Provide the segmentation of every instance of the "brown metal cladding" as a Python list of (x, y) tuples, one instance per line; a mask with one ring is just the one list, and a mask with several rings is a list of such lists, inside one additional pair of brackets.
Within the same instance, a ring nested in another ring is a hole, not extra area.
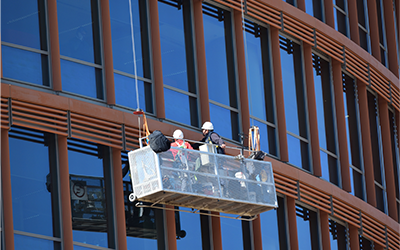
[(282, 71), (280, 66), (281, 64), (280, 53), (279, 34), (279, 30), (274, 28), (270, 28), (271, 46), (273, 66), (274, 64), (273, 70), (275, 91), (276, 104), (277, 120), (278, 129), (279, 147), (279, 151), (280, 159), (285, 162), (288, 162), (289, 158), (288, 157), (288, 150), (287, 139), (286, 124), (283, 89)]
[(175, 212), (173, 211), (174, 207), (172, 206), (166, 205), (167, 210), (165, 210), (165, 214), (166, 220), (165, 218), (166, 224), (166, 228), (167, 232), (166, 233), (168, 250), (175, 250), (177, 249), (176, 236), (175, 217)]
[(318, 129), (318, 121), (316, 104), (314, 79), (313, 70), (312, 47), (307, 44), (303, 44), (304, 66), (306, 84), (305, 82), (307, 101), (308, 113), (309, 119), (310, 141), (311, 152), (312, 160), (313, 174), (320, 177), (322, 174), (321, 168), (320, 151)]
[[(383, 14), (386, 33), (385, 31), (386, 37), (387, 47), (389, 68), (392, 73), (397, 77), (399, 78), (399, 67), (397, 55), (396, 40), (396, 36), (394, 12), (392, 1), (382, 1), (383, 7)], [(397, 23), (399, 23), (399, 20), (397, 20)]]
[(371, 43), (371, 52), (374, 57), (379, 61), (381, 61), (380, 47), (379, 34), (378, 22), (377, 7), (376, 5), (377, 1), (375, 0), (367, 0), (368, 15), (369, 27), (369, 35)]
[(324, 250), (330, 250), (331, 248), (330, 236), (329, 221), (329, 213), (323, 212), (322, 211), (319, 213), (321, 236), (322, 245)]
[(246, 0), (247, 8), (247, 15), (251, 16), (257, 19), (266, 23), (275, 28), (280, 29), (281, 27), (281, 13), (278, 11), (260, 2), (252, 0), (248, 0), (247, 2)]
[(154, 96), (156, 111), (155, 109), (155, 113), (158, 118), (164, 119), (165, 117), (164, 95), (163, 76), (162, 69), (160, 35), (158, 11), (158, 0), (149, 0), (150, 26), (151, 45), (152, 53), (153, 77), (153, 81), (154, 87), (153, 87), (155, 98)]
[(62, 229), (63, 249), (73, 249), (73, 241), (71, 209), (70, 181), (69, 174), (68, 154), (68, 150), (67, 137), (63, 136), (57, 136), (58, 156), (59, 176), (60, 194), (61, 204), (61, 208)]
[(332, 74), (334, 93), (337, 128), (338, 144), (339, 154), (340, 170), (342, 182), (342, 188), (347, 191), (351, 193), (351, 183), (350, 176), (348, 148), (347, 139), (347, 134), (346, 123), (344, 102), (343, 93), (343, 85), (341, 63), (335, 60), (332, 60)]
[(114, 148), (112, 148), (112, 164), (113, 180), (114, 200), (115, 204), (116, 232), (117, 249), (126, 250), (127, 248), (126, 229), (125, 206), (123, 184), (123, 179), (121, 178), (122, 174), (121, 157), (121, 150)]
[(261, 221), (260, 214), (256, 219), (252, 221), (253, 237), (254, 249), (262, 249), (262, 242), (261, 225)]
[(373, 165), (372, 150), (370, 134), (369, 115), (368, 108), (367, 91), (366, 86), (363, 82), (357, 81), (359, 102), (360, 117), (361, 133), (362, 141), (362, 145), (364, 161), (365, 177), (366, 191), (368, 203), (372, 205), (372, 206), (376, 206), (376, 199), (374, 177), (374, 170)]
[(101, 17), (102, 22), (101, 23), (102, 30), (103, 52), (103, 69), (105, 77), (106, 100), (108, 105), (115, 105), (115, 97), (114, 74), (113, 61), (112, 46), (111, 25), (110, 18), (110, 14), (109, 1), (100, 1)]
[(197, 63), (197, 67), (199, 87), (198, 86), (199, 91), (201, 119), (200, 120), (201, 122), (210, 121), (209, 105), (208, 86), (207, 75), (207, 71), (205, 51), (204, 32), (203, 20), (203, 16), (202, 1), (200, 0), (193, 0), (193, 11), (194, 19), (195, 35), (196, 49)]
[(50, 51), (51, 70), (52, 82), (53, 90), (58, 91), (62, 91), (61, 74), (60, 57), (59, 38), (57, 10), (57, 0), (47, 0), (48, 16), (49, 35), (50, 47)]
[[(223, 249), (222, 244), (221, 225), (220, 222), (220, 218), (215, 216), (212, 216), (211, 219), (212, 236), (213, 248), (215, 250), (221, 250)], [(219, 213), (215, 212), (210, 212), (215, 215), (219, 215)]]
[(301, 10), (305, 12), (306, 10), (305, 0), (298, 0), (296, 1), (297, 5), (296, 7)]
[[(239, 86), (239, 91), (240, 107), (242, 130), (244, 132), (249, 131), (250, 127), (249, 100), (248, 98), (247, 83), (246, 67), (245, 48), (243, 30), (243, 26), (241, 12), (237, 11), (233, 11), (236, 47), (237, 61), (237, 71)], [(246, 146), (248, 140), (244, 140), (245, 146)]]
[(348, 13), (349, 19), (349, 25), (350, 29), (349, 31), (350, 35), (350, 39), (357, 44), (360, 45), (360, 37), (358, 29), (358, 21), (357, 4), (357, 0), (347, 0)]
[(388, 104), (386, 100), (381, 97), (378, 98), (379, 104), (379, 121), (381, 128), (381, 133), (383, 153), (384, 167), (385, 178), (386, 186), (388, 209), (389, 216), (393, 218), (396, 221), (398, 221), (397, 205), (396, 196), (395, 178), (393, 162), (393, 158), (392, 155), (396, 153), (392, 151), (392, 142), (390, 130), (390, 124)]
[(334, 11), (336, 11), (336, 9), (334, 9), (333, 1), (331, 0), (324, 0), (323, 4), (324, 8), (325, 18), (325, 23), (330, 26), (330, 27), (335, 28), (335, 22), (334, 15)]
[(349, 245), (351, 246), (351, 250), (360, 250), (359, 233), (358, 228), (351, 225), (349, 225), (349, 236), (350, 240), (349, 241)]
[(295, 37), (312, 46), (314, 46), (314, 30), (310, 27), (302, 22), (297, 20), (297, 19), (290, 16), (284, 13), (283, 16), (283, 28), (285, 32)]
[(14, 250), (14, 238), (13, 215), (11, 181), (10, 161), (9, 142), (8, 130), (2, 128), (1, 131), (1, 180), (2, 202), (3, 210), (2, 208), (3, 215), (3, 219), (4, 241), (5, 249)]
[(289, 245), (291, 250), (299, 250), (298, 243), (297, 224), (296, 212), (296, 208), (295, 199), (289, 198), (289, 197), (286, 199), (287, 203), (287, 207), (288, 225), (289, 237), (290, 241)]

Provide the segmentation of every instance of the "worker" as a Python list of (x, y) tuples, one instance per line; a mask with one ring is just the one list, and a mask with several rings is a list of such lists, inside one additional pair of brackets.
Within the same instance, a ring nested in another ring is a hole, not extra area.
[[(225, 150), (224, 150), (226, 146), (224, 141), (221, 138), (215, 131), (214, 133), (214, 127), (212, 123), (208, 121), (206, 121), (202, 126), (202, 132), (204, 137), (202, 138), (201, 142), (211, 143), (215, 145), (216, 145), (217, 153), (220, 154), (225, 154)], [(194, 145), (194, 149), (195, 147), (197, 149), (201, 144), (198, 143)]]
[(184, 135), (182, 131), (178, 129), (174, 131), (173, 136), (173, 137), (175, 141), (172, 144), (171, 142), (171, 147), (176, 147), (188, 149), (193, 149), (190, 143), (184, 141)]

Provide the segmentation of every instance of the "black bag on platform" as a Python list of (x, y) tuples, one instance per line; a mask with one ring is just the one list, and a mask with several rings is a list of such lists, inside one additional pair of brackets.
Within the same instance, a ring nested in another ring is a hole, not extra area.
[(261, 160), (261, 162), (264, 158), (266, 154), (265, 152), (261, 151), (255, 151), (257, 152), (253, 152), (249, 157), (250, 159)]
[(148, 136), (150, 146), (152, 150), (156, 153), (164, 152), (170, 149), (171, 145), (171, 143), (159, 130), (155, 130), (153, 133)]

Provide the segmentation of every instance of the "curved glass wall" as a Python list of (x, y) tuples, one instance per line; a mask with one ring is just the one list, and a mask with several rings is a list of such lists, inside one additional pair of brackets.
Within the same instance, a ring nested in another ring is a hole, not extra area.
[(140, 108), (146, 112), (153, 113), (151, 76), (150, 65), (148, 25), (147, 5), (146, 1), (130, 0), (132, 1), (121, 0), (109, 1), (110, 10), (111, 32), (114, 73), (115, 97), (116, 104), (129, 108), (134, 109)]
[(36, 1), (26, 0), (17, 0), (13, 1), (1, 1), (1, 38), (2, 46), (1, 48), (3, 77), (14, 81), (44, 86), (50, 86), (49, 77), (49, 63), (47, 39), (46, 18), (45, 1), (41, 0)]
[(246, 63), (248, 94), (251, 121), (250, 122), (251, 126), (255, 126), (259, 127), (260, 137), (260, 144), (261, 150), (271, 155), (278, 156), (277, 147), (277, 143), (274, 92), (271, 73), (269, 35), (267, 29), (255, 23), (245, 19), (246, 30), (245, 28), (246, 56)]
[[(41, 246), (45, 249), (52, 249), (53, 245), (59, 245), (48, 239), (60, 240), (60, 229), (58, 208), (57, 173), (55, 158), (55, 142), (54, 135), (47, 134), (42, 132), (13, 127), (9, 134), (9, 145), (11, 173), (12, 202), (13, 206), (13, 218), (15, 234), (14, 239), (16, 246), (20, 246), (20, 239), (24, 239), (27, 242), (31, 242), (31, 246)], [(47, 236), (45, 241), (43, 236)], [(30, 233), (25, 235), (19, 234)]]
[(234, 53), (232, 41), (233, 41), (231, 13), (225, 10), (203, 3), (203, 13), (204, 33), (206, 57), (207, 70), (208, 90), (210, 102), (210, 116), (216, 130), (221, 136), (239, 141), (239, 115), (237, 91), (233, 57)]
[(193, 126), (198, 127), (197, 97), (196, 82), (194, 71), (194, 53), (191, 16), (191, 8), (190, 1), (162, 0), (158, 2), (160, 32), (160, 37), (162, 60), (163, 81), (164, 85), (165, 110), (166, 118), (182, 123)]
[(98, 4), (97, 0), (57, 0), (58, 24), (61, 61), (61, 70), (62, 90), (80, 95), (97, 99), (103, 99), (104, 93), (102, 79), (102, 61), (100, 53), (100, 26)]

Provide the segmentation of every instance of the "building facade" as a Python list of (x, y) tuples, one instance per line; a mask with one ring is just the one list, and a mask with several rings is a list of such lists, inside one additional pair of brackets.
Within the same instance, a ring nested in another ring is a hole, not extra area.
[[(400, 0), (123, 0), (1, 0), (1, 224), (1, 249), (227, 249), (393, 249), (400, 249), (400, 162), (399, 149), (400, 105), (400, 39), (399, 35)], [(149, 130), (159, 130), (170, 137), (178, 127), (189, 140), (201, 140), (201, 123), (210, 120), (229, 147), (250, 146), (243, 137), (253, 125), (259, 127), (261, 150), (268, 154), (263, 159), (272, 163), (279, 208), (261, 214), (253, 221), (226, 218), (226, 214), (213, 212), (202, 216), (182, 207), (178, 211), (167, 205), (166, 209), (138, 208), (127, 199), (131, 191), (130, 175), (127, 170), (127, 152), (139, 148), (139, 139), (143, 134), (143, 117), (132, 113), (139, 108), (146, 113)]]

